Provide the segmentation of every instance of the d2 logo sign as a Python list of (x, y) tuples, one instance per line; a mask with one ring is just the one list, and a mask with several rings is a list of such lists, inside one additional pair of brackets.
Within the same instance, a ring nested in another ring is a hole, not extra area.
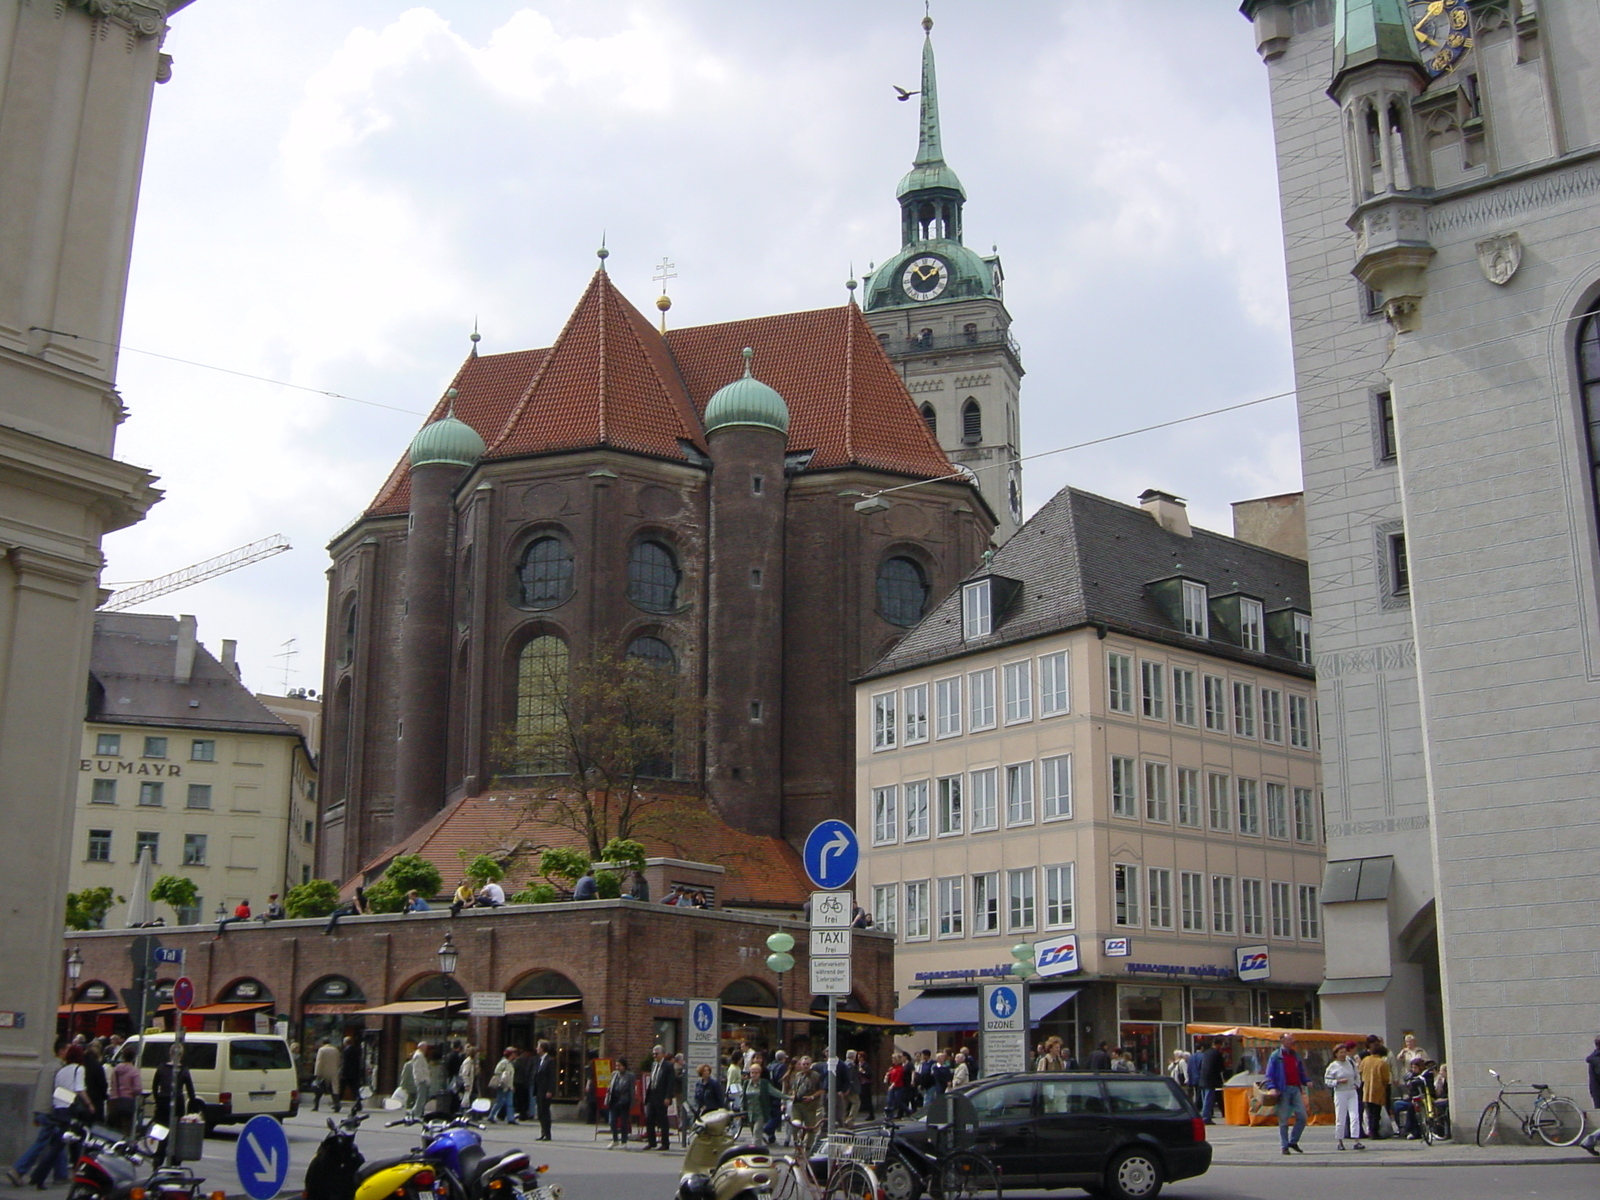
[(1034, 943), (1035, 962), (1041, 978), (1075, 972), (1080, 969), (1077, 934), (1069, 934)]
[(1265, 945), (1236, 948), (1236, 967), (1238, 976), (1241, 981), (1256, 981), (1270, 978), (1269, 948)]

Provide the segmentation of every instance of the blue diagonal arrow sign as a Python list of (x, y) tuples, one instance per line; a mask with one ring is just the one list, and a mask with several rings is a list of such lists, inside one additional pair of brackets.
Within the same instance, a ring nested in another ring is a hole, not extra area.
[(239, 1135), (236, 1153), (236, 1170), (242, 1186), (252, 1200), (272, 1200), (283, 1187), (289, 1168), (289, 1149), (285, 1131), (279, 1121), (268, 1115), (258, 1115), (247, 1123)]

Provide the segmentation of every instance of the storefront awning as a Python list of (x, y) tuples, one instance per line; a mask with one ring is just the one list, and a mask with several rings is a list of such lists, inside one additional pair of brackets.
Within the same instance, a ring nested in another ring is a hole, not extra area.
[[(912, 1027), (919, 1030), (956, 1031), (973, 1030), (979, 1028), (978, 992), (961, 989), (945, 992), (925, 993), (896, 1010), (893, 1023)], [(1030, 1027), (1037, 1027), (1040, 1021), (1074, 998), (1082, 989), (1031, 987), (1028, 994)]]
[[(446, 1008), (444, 1000), (434, 999), (396, 1002), (357, 1010), (357, 1015), (378, 1015), (382, 1016), (401, 1015), (445, 1015)], [(450, 1001), (450, 1012), (457, 1015), (465, 1010), (469, 1002), (464, 999), (454, 999)]]
[[(870, 1013), (839, 1010), (836, 1014), (838, 1021), (864, 1026), (881, 1027), (907, 1028), (904, 1022)], [(826, 1020), (826, 1010), (812, 1014), (812, 1020)]]
[(268, 1010), (274, 1007), (272, 1002), (225, 1002), (191, 1007), (185, 1011), (185, 1015), (208, 1017), (219, 1017)]
[(1190, 1023), (1185, 1027), (1189, 1034), (1236, 1037), (1254, 1041), (1277, 1042), (1283, 1034), (1293, 1034), (1299, 1041), (1330, 1043), (1353, 1041), (1363, 1043), (1365, 1035), (1330, 1031), (1277, 1027), (1263, 1027), (1206, 1023)]
[(506, 1000), (504, 1013), (508, 1016), (544, 1013), (560, 1009), (573, 1008), (581, 1012), (581, 999), (573, 997), (557, 998)]
[(117, 1007), (114, 1003), (98, 1003), (83, 1002), (73, 1005), (64, 1004), (59, 1006), (57, 1012), (58, 1016), (87, 1015), (108, 1012)]
[[(724, 1004), (725, 1011), (763, 1020), (776, 1020), (780, 1018), (780, 1008), (765, 1006)], [(785, 1008), (781, 1010), (781, 1020), (792, 1022), (810, 1022), (820, 1019), (811, 1013)]]

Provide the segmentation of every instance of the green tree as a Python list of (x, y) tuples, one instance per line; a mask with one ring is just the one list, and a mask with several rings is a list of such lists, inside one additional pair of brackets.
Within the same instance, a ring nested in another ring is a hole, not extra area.
[(558, 893), (556, 887), (549, 883), (535, 883), (530, 881), (523, 889), (508, 898), (510, 903), (521, 904), (539, 904), (552, 903), (558, 899)]
[(395, 913), (402, 910), (404, 903), (404, 893), (398, 890), (390, 879), (381, 877), (365, 888), (365, 897), (368, 912), (376, 914)]
[(479, 854), (468, 863), (464, 873), (466, 878), (481, 886), (489, 882), (499, 882), (505, 878), (506, 870), (500, 862), (488, 854)]
[(391, 913), (401, 911), (407, 891), (416, 890), (423, 899), (436, 899), (442, 885), (442, 875), (436, 866), (420, 855), (403, 855), (392, 860), (381, 877), (366, 888), (365, 893), (369, 911), (375, 913)]
[(590, 870), (591, 858), (581, 851), (569, 848), (554, 847), (545, 850), (540, 856), (539, 871), (552, 885), (570, 892), (578, 879)]
[(105, 916), (114, 905), (125, 902), (123, 897), (115, 896), (110, 886), (100, 886), (69, 894), (66, 898), (65, 923), (69, 930), (85, 930), (102, 928)]
[(189, 877), (166, 874), (159, 877), (152, 887), (148, 897), (153, 901), (167, 903), (173, 908), (181, 923), (182, 911), (186, 909), (192, 910), (198, 907), (200, 897), (198, 885)]
[(644, 869), (646, 857), (646, 848), (639, 842), (631, 839), (613, 838), (603, 848), (602, 861), (613, 863), (639, 870)]
[(321, 879), (313, 879), (290, 889), (285, 898), (285, 914), (291, 918), (314, 918), (328, 916), (339, 905), (339, 889), (332, 881)]

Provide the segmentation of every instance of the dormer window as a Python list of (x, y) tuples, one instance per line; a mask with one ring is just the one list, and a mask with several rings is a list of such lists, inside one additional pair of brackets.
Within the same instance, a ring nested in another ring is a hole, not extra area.
[(1264, 618), (1263, 607), (1260, 601), (1241, 596), (1239, 600), (1239, 630), (1240, 644), (1243, 649), (1258, 653), (1264, 653)]
[(1182, 617), (1183, 631), (1188, 635), (1204, 639), (1209, 637), (1208, 604), (1207, 589), (1204, 584), (1188, 580), (1182, 580)]
[(969, 641), (989, 635), (993, 631), (992, 580), (986, 578), (964, 585), (962, 595), (963, 639)]
[(1293, 615), (1293, 655), (1296, 661), (1308, 665), (1312, 663), (1311, 616), (1296, 611)]

